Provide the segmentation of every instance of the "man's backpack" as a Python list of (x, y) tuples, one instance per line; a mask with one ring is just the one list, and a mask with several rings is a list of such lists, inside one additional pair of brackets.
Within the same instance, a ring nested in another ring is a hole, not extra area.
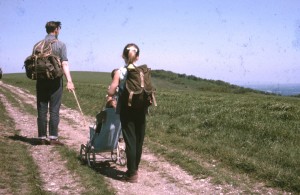
[(141, 65), (131, 69), (127, 68), (127, 78), (126, 78), (124, 90), (121, 95), (121, 104), (130, 107), (137, 109), (146, 108), (151, 105), (157, 106), (155, 96), (155, 89), (152, 84), (151, 77), (151, 69), (146, 66), (148, 65)]
[(58, 40), (56, 39), (51, 41), (46, 41), (44, 40), (40, 41), (36, 44), (34, 46), (32, 54), (25, 59), (24, 64), (26, 72), (26, 74), (28, 78), (33, 80), (42, 79), (54, 79), (58, 77), (62, 77), (63, 75), (62, 65), (59, 57), (55, 55), (52, 54), (52, 43), (56, 42)]

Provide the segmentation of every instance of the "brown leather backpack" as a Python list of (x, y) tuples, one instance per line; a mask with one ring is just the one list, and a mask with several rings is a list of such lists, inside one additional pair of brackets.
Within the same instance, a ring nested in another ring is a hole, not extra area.
[(146, 108), (151, 105), (157, 106), (156, 100), (155, 97), (155, 91), (156, 91), (152, 84), (151, 77), (151, 69), (146, 66), (148, 65), (142, 65), (140, 66), (135, 66), (135, 67), (131, 69), (127, 68), (127, 77), (125, 83), (125, 88), (120, 97), (121, 99), (122, 105), (124, 105), (137, 109)]
[(44, 40), (40, 41), (34, 45), (33, 51), (31, 55), (26, 58), (24, 62), (24, 66), (26, 71), (26, 74), (28, 78), (33, 80), (42, 79), (54, 79), (58, 77), (62, 77), (63, 76), (63, 72), (61, 62), (59, 57), (55, 55), (52, 54), (52, 43), (53, 43), (57, 41), (57, 39), (55, 39), (51, 41), (46, 41)]

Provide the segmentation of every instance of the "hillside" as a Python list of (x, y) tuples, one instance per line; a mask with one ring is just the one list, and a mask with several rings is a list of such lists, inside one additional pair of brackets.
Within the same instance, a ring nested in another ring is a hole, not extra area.
[(219, 80), (213, 80), (203, 79), (192, 75), (180, 74), (169, 71), (161, 70), (153, 70), (152, 73), (153, 78), (158, 79), (153, 82), (157, 83), (158, 87), (174, 89), (188, 90), (211, 91), (217, 92), (238, 93), (247, 93), (251, 92), (258, 93), (263, 93), (263, 92), (235, 85)]
[[(269, 94), (260, 91), (236, 85), (231, 84), (220, 80), (213, 80), (203, 79), (192, 75), (180, 74), (169, 71), (163, 70), (152, 70), (152, 76), (153, 82), (157, 89), (167, 89), (186, 90), (209, 91), (219, 92), (234, 93), (254, 93)], [(72, 74), (75, 78), (74, 82), (78, 82), (75, 80), (80, 80), (81, 83), (100, 83), (104, 85), (109, 85), (110, 79), (110, 73), (104, 72), (91, 72), (77, 71), (73, 71)], [(5, 79), (11, 82), (16, 78), (18, 78), (17, 81), (20, 85), (24, 79), (25, 82), (29, 82), (24, 73), (14, 73), (12, 74), (8, 74), (4, 75)]]
[[(158, 107), (151, 107), (147, 126), (146, 147), (156, 154), (164, 157), (170, 162), (177, 164), (188, 173), (198, 179), (209, 178), (211, 183), (234, 186), (246, 193), (256, 193), (265, 194), (260, 190), (270, 187), (296, 193), (300, 192), (299, 168), (300, 158), (300, 146), (298, 142), (300, 135), (299, 129), (300, 123), (300, 105), (299, 98), (293, 97), (283, 97), (270, 94), (269, 95), (253, 90), (239, 87), (220, 81), (212, 81), (185, 75), (176, 74), (168, 71), (153, 70), (153, 81), (157, 89), (157, 96)], [(92, 117), (101, 109), (108, 84), (111, 82), (110, 73), (82, 72), (73, 72), (73, 79), (75, 83), (77, 96), (85, 115)], [(27, 79), (24, 74), (4, 75), (3, 81), (26, 89), (34, 93), (35, 82)], [(64, 92), (63, 105), (77, 110), (77, 105), (72, 94)]]

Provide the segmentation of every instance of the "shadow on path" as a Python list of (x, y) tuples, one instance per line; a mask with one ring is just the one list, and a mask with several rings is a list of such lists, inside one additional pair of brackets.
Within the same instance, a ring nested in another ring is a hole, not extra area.
[(42, 140), (38, 138), (30, 138), (22, 136), (16, 134), (12, 136), (8, 136), (8, 138), (16, 141), (20, 141), (33, 145), (50, 145), (50, 142), (47, 140)]

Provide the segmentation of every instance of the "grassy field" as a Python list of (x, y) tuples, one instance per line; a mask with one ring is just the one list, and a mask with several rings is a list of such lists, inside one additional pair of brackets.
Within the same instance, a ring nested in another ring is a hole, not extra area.
[[(300, 192), (300, 99), (296, 97), (286, 97), (260, 93), (219, 81), (211, 81), (164, 71), (153, 71), (153, 81), (157, 89), (157, 97), (158, 107), (152, 107), (148, 118), (146, 144), (150, 149), (176, 163), (196, 177), (213, 177), (216, 183), (229, 183), (239, 186), (239, 180), (235, 175), (242, 175), (254, 181), (261, 181), (271, 186), (298, 193)], [(73, 72), (73, 78), (76, 88), (76, 92), (85, 115), (93, 116), (101, 109), (107, 87), (111, 80), (109, 73)], [(25, 78), (25, 74), (9, 74), (4, 76), (3, 81), (25, 88), (34, 94), (35, 82)], [(77, 109), (77, 105), (72, 94), (64, 92), (63, 103), (68, 106)]]

